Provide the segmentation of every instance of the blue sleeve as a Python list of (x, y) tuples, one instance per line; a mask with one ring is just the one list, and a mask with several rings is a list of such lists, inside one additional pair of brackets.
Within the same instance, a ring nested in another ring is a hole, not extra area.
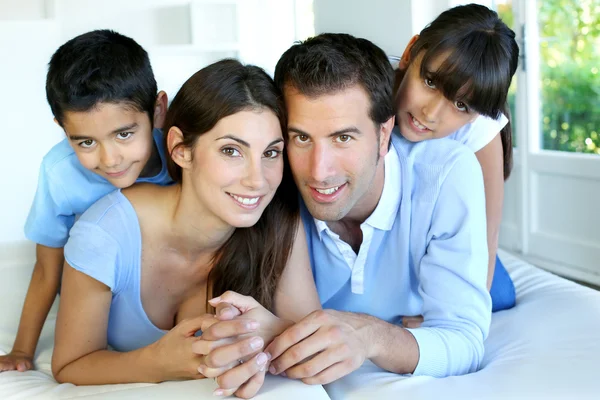
[(420, 294), (423, 300), (423, 312), (424, 322), (420, 328), (409, 329), (418, 343), (420, 358), (414, 374), (441, 377), (470, 373), (478, 369), (484, 353), (484, 341), (487, 336), (491, 319), (491, 300), (486, 286), (488, 261), (485, 202), (482, 172), (474, 154), (464, 152), (447, 174), (442, 184), (434, 210), (428, 238), (427, 250), (417, 270)]
[(67, 241), (70, 228), (73, 226), (75, 216), (74, 213), (61, 184), (54, 179), (46, 170), (43, 162), (39, 172), (38, 183), (35, 196), (25, 224), (25, 235), (29, 240), (42, 245), (56, 248), (63, 247)]
[(85, 212), (81, 219), (77, 221), (71, 230), (69, 239), (64, 248), (65, 261), (73, 268), (108, 286), (113, 292), (117, 292), (118, 280), (118, 275), (117, 270), (119, 266), (120, 254), (120, 247), (118, 242), (98, 224), (85, 220)]

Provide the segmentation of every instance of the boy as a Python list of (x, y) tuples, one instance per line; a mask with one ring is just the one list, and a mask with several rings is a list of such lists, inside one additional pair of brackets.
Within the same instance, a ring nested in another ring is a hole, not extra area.
[(51, 149), (44, 158), (40, 170), (37, 190), (25, 227), (26, 237), (36, 243), (36, 262), (25, 301), (16, 338), (11, 353), (0, 357), (0, 371), (13, 370), (24, 371), (33, 368), (33, 358), (42, 327), (59, 288), (63, 264), (63, 247), (76, 218), (97, 200), (117, 188), (125, 188), (138, 181), (167, 185), (173, 182), (168, 174), (164, 157), (164, 144), (161, 129), (167, 106), (167, 95), (162, 91), (157, 94), (157, 87), (147, 52), (132, 39), (109, 30), (97, 30), (80, 35), (62, 45), (51, 58), (46, 83), (47, 98), (57, 124), (65, 130), (66, 138)]

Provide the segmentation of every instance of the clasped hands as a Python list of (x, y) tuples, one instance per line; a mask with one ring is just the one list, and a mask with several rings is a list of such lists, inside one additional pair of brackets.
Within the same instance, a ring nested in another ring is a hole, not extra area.
[(356, 314), (327, 310), (314, 311), (296, 324), (279, 319), (252, 298), (232, 292), (227, 292), (209, 302), (217, 309), (214, 322), (204, 329), (201, 337), (192, 346), (194, 352), (205, 356), (203, 365), (198, 369), (203, 376), (215, 378), (219, 387), (214, 394), (226, 396), (234, 394), (238, 397), (247, 398), (253, 397), (263, 384), (266, 371), (302, 381), (308, 384), (327, 384), (355, 370), (368, 358), (372, 356), (373, 347), (369, 341), (369, 323)]

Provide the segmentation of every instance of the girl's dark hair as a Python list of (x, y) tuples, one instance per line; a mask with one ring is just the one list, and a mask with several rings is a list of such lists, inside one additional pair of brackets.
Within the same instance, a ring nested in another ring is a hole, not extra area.
[[(217, 296), (228, 290), (253, 297), (269, 310), (273, 310), (275, 290), (291, 251), (299, 218), (298, 195), (285, 154), (283, 179), (272, 200), (255, 226), (244, 228), (236, 228), (233, 234), (214, 255), (212, 268), (209, 274), (207, 295)], [(183, 141), (178, 145), (193, 148), (199, 136), (209, 131), (223, 118), (244, 110), (269, 110), (278, 117), (283, 133), (287, 128), (286, 115), (282, 97), (272, 80), (261, 68), (250, 65), (242, 65), (238, 60), (226, 59), (201, 69), (185, 82), (173, 100), (167, 112), (164, 127), (165, 134), (175, 125), (183, 132)], [(176, 182), (181, 182), (182, 170), (168, 155), (167, 164), (170, 175)]]
[[(497, 13), (482, 5), (470, 4), (452, 8), (442, 13), (420, 33), (410, 52), (411, 61), (415, 59), (418, 55), (422, 55), (420, 71), (420, 76), (431, 79), (447, 99), (464, 101), (472, 109), (482, 115), (496, 119), (503, 113), (509, 118), (509, 122), (501, 132), (501, 136), (504, 149), (504, 175), (506, 180), (512, 168), (512, 132), (507, 102), (508, 90), (518, 65), (519, 49), (515, 39), (515, 33), (498, 17)], [(431, 64), (441, 56), (444, 60), (435, 71), (431, 70)]]

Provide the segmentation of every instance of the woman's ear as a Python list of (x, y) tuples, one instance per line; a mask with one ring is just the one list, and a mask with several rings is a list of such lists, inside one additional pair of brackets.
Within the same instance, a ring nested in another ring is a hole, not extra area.
[(164, 91), (160, 91), (157, 96), (155, 103), (154, 115), (153, 124), (153, 128), (163, 129), (163, 127), (168, 105), (168, 99), (167, 95)]
[(169, 129), (167, 133), (167, 149), (169, 153), (172, 160), (183, 169), (189, 168), (192, 158), (191, 151), (188, 147), (184, 145), (184, 140), (183, 133), (178, 127), (174, 126)]
[(413, 46), (419, 38), (418, 34), (412, 37), (406, 47), (403, 53), (398, 67), (402, 70), (406, 70), (407, 69), (409, 65), (411, 60), (411, 56), (410, 54)]

